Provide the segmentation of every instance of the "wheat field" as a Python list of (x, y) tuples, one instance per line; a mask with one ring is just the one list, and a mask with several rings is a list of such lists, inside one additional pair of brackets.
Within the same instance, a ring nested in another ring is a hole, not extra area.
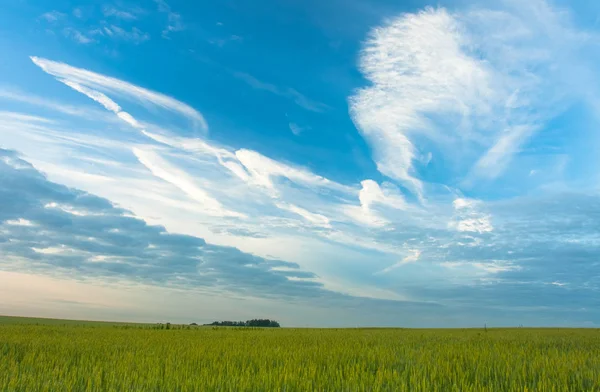
[(285, 329), (218, 328), (174, 326), (167, 329), (153, 325), (26, 321), (0, 321), (0, 391), (36, 392), (41, 391), (428, 391), (600, 391), (600, 331), (577, 329), (505, 329), (425, 330), (397, 329)]

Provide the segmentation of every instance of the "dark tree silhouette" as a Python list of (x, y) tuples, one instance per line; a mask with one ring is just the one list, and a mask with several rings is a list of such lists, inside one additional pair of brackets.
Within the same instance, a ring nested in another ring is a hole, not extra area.
[(253, 319), (246, 321), (216, 321), (212, 323), (204, 325), (215, 326), (219, 326), (240, 327), (266, 327), (277, 328), (281, 326), (277, 321), (268, 319)]

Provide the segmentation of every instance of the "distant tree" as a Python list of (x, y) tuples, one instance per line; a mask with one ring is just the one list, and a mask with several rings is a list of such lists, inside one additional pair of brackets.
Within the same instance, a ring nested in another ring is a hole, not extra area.
[(216, 321), (212, 323), (204, 325), (215, 326), (242, 327), (266, 327), (277, 328), (281, 326), (277, 321), (268, 319), (253, 319), (246, 321)]

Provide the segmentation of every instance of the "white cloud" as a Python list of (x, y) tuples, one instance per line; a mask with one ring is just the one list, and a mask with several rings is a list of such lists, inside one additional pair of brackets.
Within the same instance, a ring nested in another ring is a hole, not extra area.
[(270, 196), (275, 197), (279, 196), (277, 179), (284, 178), (300, 185), (311, 188), (324, 188), (347, 193), (356, 193), (355, 189), (335, 182), (304, 169), (271, 159), (253, 150), (243, 149), (232, 151), (225, 148), (215, 146), (201, 139), (197, 139), (169, 136), (143, 130), (143, 134), (160, 143), (189, 152), (215, 157), (220, 164), (238, 178), (248, 184), (265, 190)]
[(103, 30), (105, 34), (112, 38), (119, 39), (125, 41), (131, 42), (135, 44), (139, 44), (146, 41), (150, 39), (149, 34), (142, 31), (138, 28), (134, 27), (129, 31), (122, 28), (114, 25), (104, 26)]
[(26, 226), (26, 227), (30, 226), (34, 226), (34, 223), (28, 220), (20, 218), (21, 219), (15, 220), (9, 220), (5, 222), (5, 223), (9, 225), (20, 226)]
[(295, 123), (291, 122), (288, 125), (291, 131), (294, 135), (298, 136), (303, 132), (310, 129), (310, 127), (303, 127)]
[(285, 203), (275, 203), (278, 208), (292, 212), (302, 217), (309, 222), (317, 226), (328, 228), (332, 227), (328, 218), (320, 214), (313, 213), (307, 210), (291, 204)]
[(173, 12), (170, 6), (166, 1), (162, 0), (154, 0), (158, 7), (159, 12), (165, 13), (167, 16), (167, 20), (168, 22), (166, 27), (162, 33), (162, 38), (169, 39), (170, 33), (175, 32), (182, 31), (185, 29), (185, 25), (183, 24), (181, 16), (179, 13)]
[(320, 102), (315, 101), (307, 97), (293, 88), (287, 87), (279, 87), (273, 84), (264, 82), (248, 74), (240, 72), (236, 72), (232, 75), (243, 81), (255, 89), (267, 91), (273, 94), (293, 100), (297, 105), (309, 111), (318, 112), (318, 113), (323, 112), (329, 109), (329, 106)]
[(224, 148), (217, 147), (208, 143), (203, 140), (178, 137), (155, 133), (142, 130), (142, 133), (153, 140), (166, 145), (189, 152), (201, 155), (207, 155), (216, 158), (218, 163), (244, 182), (249, 182), (249, 174), (237, 159), (236, 154)]
[(488, 216), (476, 218), (469, 218), (458, 221), (455, 225), (456, 230), (462, 232), (475, 232), (480, 233), (489, 232), (493, 231), (493, 227)]
[(376, 273), (377, 274), (385, 274), (391, 272), (391, 271), (400, 267), (407, 264), (416, 263), (419, 259), (421, 255), (421, 251), (416, 249), (410, 251), (411, 253), (405, 257), (400, 261)]
[(470, 208), (476, 205), (477, 201), (470, 199), (460, 198), (458, 198), (453, 201), (453, 204), (454, 208), (458, 210), (463, 209)]
[(104, 94), (82, 86), (77, 83), (66, 80), (63, 83), (75, 90), (87, 96), (95, 101), (99, 103), (106, 109), (116, 114), (118, 114), (121, 110), (119, 105)]
[(360, 69), (372, 85), (359, 90), (350, 100), (352, 119), (373, 150), (373, 157), (381, 173), (400, 182), (419, 197), (425, 190), (414, 164), (427, 162), (429, 146), (433, 144), (440, 150), (441, 156), (447, 156), (461, 167), (472, 166), (472, 171), (453, 174), (459, 178), (447, 178), (448, 183), (468, 179), (467, 186), (477, 179), (501, 177), (520, 150), (546, 123), (565, 109), (574, 96), (594, 102), (595, 87), (583, 80), (591, 80), (593, 73), (580, 58), (586, 44), (593, 41), (590, 34), (573, 29), (567, 13), (552, 9), (544, 0), (535, 0), (525, 3), (509, 0), (492, 9), (474, 8), (453, 12), (440, 8), (428, 8), (420, 12), (403, 14), (372, 31), (361, 54)]
[(41, 15), (40, 18), (52, 23), (64, 18), (66, 15), (63, 13), (54, 10), (54, 11), (47, 12)]
[(402, 209), (406, 208), (406, 203), (400, 192), (394, 193), (389, 190), (382, 190), (378, 183), (372, 180), (365, 180), (361, 182), (362, 188), (359, 194), (359, 199), (363, 208), (370, 209), (375, 204), (379, 204), (391, 207), (397, 209)]
[(360, 203), (360, 207), (352, 205), (346, 205), (341, 208), (342, 213), (349, 217), (357, 223), (364, 224), (373, 227), (382, 227), (392, 223), (377, 211), (377, 207), (384, 207), (402, 210), (407, 208), (406, 202), (403, 196), (396, 190), (388, 189), (382, 190), (378, 183), (372, 180), (365, 180), (361, 182), (362, 189), (359, 191), (358, 198)]
[(488, 233), (494, 230), (490, 215), (481, 212), (480, 209), (482, 202), (478, 200), (462, 198), (456, 198), (453, 202), (455, 213), (453, 220), (448, 223), (448, 227), (459, 232)]
[(69, 81), (90, 88), (119, 95), (137, 102), (151, 104), (183, 115), (192, 121), (195, 126), (201, 131), (206, 132), (208, 128), (203, 116), (197, 111), (188, 105), (168, 96), (128, 83), (118, 79), (95, 73), (84, 69), (73, 67), (69, 65), (33, 56), (30, 59), (43, 70), (47, 73), (54, 76), (61, 82)]
[(361, 56), (361, 70), (374, 86), (360, 90), (350, 101), (352, 117), (363, 135), (371, 145), (379, 171), (388, 176), (403, 182), (417, 194), (421, 194), (423, 187), (412, 171), (412, 163), (419, 152), (409, 137), (420, 135), (440, 140), (443, 136), (428, 116), (431, 112), (441, 116), (467, 113), (472, 110), (485, 111), (485, 103), (490, 95), (488, 71), (481, 63), (464, 52), (463, 47), (468, 44), (459, 24), (448, 12), (442, 9), (428, 9), (417, 14), (405, 14), (383, 27), (374, 29)]
[(487, 273), (491, 274), (495, 274), (503, 272), (516, 271), (522, 269), (522, 267), (513, 264), (509, 262), (499, 261), (494, 261), (490, 263), (479, 263), (481, 262), (472, 263), (472, 266)]
[(215, 216), (244, 218), (244, 215), (224, 208), (222, 204), (197, 185), (193, 179), (188, 176), (188, 174), (170, 164), (153, 151), (134, 147), (133, 151), (138, 160), (152, 172), (152, 174), (170, 183), (178, 188), (192, 199), (200, 203), (204, 213)]
[(72, 253), (78, 253), (73, 249), (65, 247), (67, 246), (62, 245), (58, 247), (37, 248), (33, 247), (32, 250), (37, 253), (49, 255), (63, 254)]
[(138, 19), (136, 15), (130, 12), (118, 9), (112, 6), (103, 6), (103, 13), (105, 17), (114, 17), (119, 19), (128, 20), (133, 20)]
[(112, 112), (117, 115), (117, 117), (126, 123), (135, 128), (142, 131), (141, 126), (129, 113), (122, 111), (121, 107), (115, 102), (103, 93), (90, 89), (79, 84), (71, 81), (65, 80), (63, 83), (75, 90), (87, 96), (93, 100), (99, 103), (106, 109)]
[(346, 205), (341, 207), (340, 206), (340, 211), (345, 215), (355, 222), (361, 225), (365, 225), (371, 227), (382, 227), (390, 223), (389, 221), (373, 211), (369, 209), (366, 209), (361, 206)]
[(93, 43), (96, 41), (95, 40), (87, 36), (81, 32), (73, 28), (65, 28), (64, 30), (63, 28), (63, 33), (66, 37), (70, 38), (76, 42), (82, 44), (88, 44)]
[(506, 272), (517, 271), (521, 270), (522, 267), (511, 262), (502, 260), (491, 260), (484, 262), (472, 262), (460, 261), (444, 262), (440, 263), (441, 267), (452, 270), (460, 270), (461, 277), (471, 276), (471, 278), (475, 278), (483, 276), (488, 276)]
[(352, 188), (340, 184), (301, 168), (297, 168), (271, 159), (253, 150), (241, 149), (235, 152), (237, 159), (243, 164), (250, 176), (248, 180), (251, 184), (263, 187), (266, 189), (276, 192), (276, 187), (273, 180), (278, 177), (283, 177), (302, 185), (312, 187), (319, 187), (328, 188), (345, 192), (355, 192)]
[[(106, 90), (113, 93), (139, 91), (137, 86), (128, 85), (120, 81), (66, 65), (36, 58), (31, 58), (46, 71), (54, 75), (62, 82), (99, 103), (108, 110), (114, 113), (122, 120), (153, 140), (172, 147), (195, 153), (207, 154), (217, 159), (218, 163), (236, 177), (249, 185), (263, 189), (271, 198), (280, 199), (278, 178), (284, 178), (304, 187), (313, 188), (323, 188), (341, 192), (354, 194), (356, 190), (350, 187), (339, 184), (314, 174), (307, 170), (272, 160), (255, 151), (243, 149), (232, 152), (223, 148), (215, 147), (200, 139), (196, 139), (168, 136), (154, 132), (147, 131), (145, 126), (128, 113), (122, 110), (120, 106), (105, 94), (87, 86)], [(235, 212), (227, 211), (203, 190), (193, 185), (191, 179), (186, 177), (185, 172), (179, 171), (174, 175), (176, 168), (162, 169), (168, 165), (164, 160), (157, 165), (152, 163), (161, 159), (157, 155), (150, 158), (147, 151), (145, 156), (137, 149), (136, 154), (142, 163), (148, 167), (156, 176), (173, 184), (195, 199), (206, 204), (210, 215), (236, 216), (240, 217), (245, 215)], [(281, 209), (292, 212), (316, 226), (329, 228), (329, 219), (323, 215), (313, 213), (293, 203), (277, 201), (276, 205)], [(146, 92), (141, 97), (150, 97), (156, 101), (157, 93)], [(181, 107), (182, 103), (172, 102), (171, 107)]]
[(537, 130), (535, 126), (521, 125), (507, 129), (501, 134), (496, 142), (477, 162), (474, 167), (473, 173), (481, 177), (495, 178), (504, 172), (510, 161), (513, 155), (519, 151), (519, 147)]
[(69, 105), (64, 104), (35, 95), (12, 89), (4, 89), (0, 88), (0, 99), (23, 103), (29, 105), (36, 106), (69, 115), (81, 117), (92, 120), (96, 120), (107, 121), (110, 116), (103, 111), (90, 107)]
[(22, 113), (14, 112), (0, 111), (0, 118), (4, 121), (12, 121), (26, 123), (53, 123), (54, 121), (50, 119), (43, 117), (26, 114)]

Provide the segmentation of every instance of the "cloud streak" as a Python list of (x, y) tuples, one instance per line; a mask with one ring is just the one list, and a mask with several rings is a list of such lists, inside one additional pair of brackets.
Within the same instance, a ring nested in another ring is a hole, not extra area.
[(89, 88), (107, 92), (113, 93), (128, 99), (134, 99), (140, 102), (151, 104), (180, 114), (188, 118), (199, 131), (208, 132), (208, 127), (204, 118), (200, 113), (188, 105), (183, 103), (168, 96), (113, 78), (82, 69), (73, 67), (66, 64), (32, 56), (31, 60), (45, 72), (56, 77), (59, 81), (63, 82), (67, 81), (73, 83)]
[(243, 214), (225, 209), (222, 204), (212, 197), (206, 192), (195, 184), (192, 178), (183, 172), (170, 165), (156, 153), (150, 150), (146, 150), (139, 148), (134, 148), (133, 152), (142, 164), (150, 170), (152, 174), (172, 184), (181, 190), (192, 199), (197, 201), (206, 214), (222, 217), (231, 217), (244, 218)]
[(405, 265), (417, 262), (421, 254), (421, 251), (417, 250), (413, 250), (412, 253), (405, 257), (400, 261), (399, 262), (388, 267), (376, 273), (377, 274), (386, 274), (404, 265)]
[(330, 109), (328, 105), (312, 100), (294, 89), (289, 87), (279, 87), (275, 85), (261, 81), (248, 74), (239, 72), (235, 72), (233, 75), (255, 89), (263, 90), (282, 97), (292, 100), (299, 106), (309, 111), (320, 113), (324, 112)]

